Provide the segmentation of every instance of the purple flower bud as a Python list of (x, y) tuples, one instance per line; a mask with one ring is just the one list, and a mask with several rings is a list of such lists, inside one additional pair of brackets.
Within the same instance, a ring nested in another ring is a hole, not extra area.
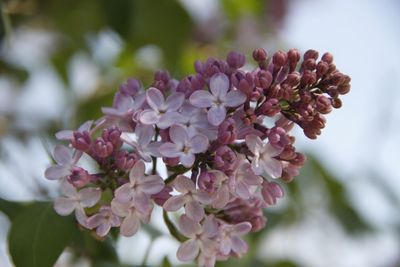
[(258, 48), (254, 50), (252, 54), (253, 58), (256, 62), (262, 62), (266, 60), (267, 58), (267, 52), (262, 48)]
[(312, 59), (317, 60), (318, 58), (319, 53), (315, 50), (309, 49), (311, 50), (306, 51), (303, 57), (304, 61), (309, 60), (307, 59)]
[(281, 51), (278, 51), (273, 54), (272, 62), (276, 67), (280, 67), (284, 66), (287, 60), (287, 54), (285, 52)]
[(341, 107), (342, 105), (342, 101), (338, 98), (333, 98), (332, 101), (332, 107), (336, 108), (336, 109)]
[(275, 205), (276, 203), (278, 198), (282, 198), (284, 194), (283, 191), (283, 190), (280, 186), (280, 185), (274, 182), (269, 182), (264, 180), (263, 184), (262, 185), (262, 195), (265, 202), (269, 205)]
[(231, 118), (227, 118), (229, 119), (225, 119), (221, 124), (218, 129), (218, 139), (217, 139), (220, 144), (224, 144), (224, 145), (232, 143), (236, 140), (237, 136), (237, 132), (236, 125), (235, 121)]
[(287, 54), (289, 67), (290, 67), (290, 72), (294, 71), (300, 59), (300, 54), (298, 50), (296, 49), (290, 49)]
[(72, 146), (76, 149), (79, 150), (86, 152), (90, 149), (91, 143), (92, 142), (91, 139), (90, 135), (88, 131), (78, 132), (80, 131), (74, 131), (73, 133), (73, 137), (71, 141)]
[(163, 206), (166, 201), (171, 197), (171, 194), (170, 194), (172, 191), (173, 190), (171, 186), (164, 186), (164, 187), (159, 193), (152, 195), (152, 199), (154, 200), (157, 205), (162, 206)]
[(329, 69), (329, 67), (328, 63), (324, 62), (325, 61), (321, 61), (317, 64), (316, 69), (316, 71), (317, 77), (321, 77), (325, 75), (325, 73), (326, 75)]
[(327, 64), (331, 64), (333, 61), (333, 55), (328, 52), (324, 53), (321, 59), (323, 61), (327, 63)]
[(122, 142), (120, 138), (121, 134), (121, 131), (115, 126), (108, 128), (103, 130), (102, 135), (102, 139), (103, 137), (104, 141), (109, 142), (113, 145), (115, 150), (119, 149), (122, 145)]
[(263, 209), (262, 209), (265, 205), (262, 200), (256, 199), (256, 198), (248, 200), (244, 200), (237, 198), (229, 203), (224, 210), (224, 213), (228, 222), (233, 224), (237, 224), (243, 222), (250, 222), (252, 226), (252, 232), (256, 232), (264, 228), (266, 223), (266, 219), (263, 215)]
[(94, 156), (100, 157), (101, 158), (105, 158), (109, 156), (113, 153), (114, 149), (113, 144), (110, 142), (105, 141), (102, 137), (100, 137), (96, 139), (93, 147)]
[(154, 76), (154, 81), (152, 85), (152, 87), (154, 87), (160, 90), (160, 91), (164, 91), (167, 89), (168, 89), (171, 78), (171, 77), (168, 71), (166, 70), (160, 70), (156, 72)]
[(273, 98), (271, 98), (264, 102), (261, 106), (257, 111), (257, 114), (262, 114), (270, 117), (274, 116), (281, 111), (281, 108), (277, 99)]
[(129, 78), (127, 82), (127, 83), (121, 85), (120, 88), (120, 92), (124, 94), (131, 95), (129, 96), (134, 96), (138, 93), (140, 88), (140, 84), (139, 81), (133, 78)]
[(215, 193), (218, 188), (218, 180), (215, 174), (206, 170), (206, 168), (202, 168), (201, 172), (198, 179), (198, 185), (200, 189), (211, 194)]
[(279, 127), (273, 127), (268, 133), (268, 139), (272, 146), (279, 149), (282, 149), (291, 142), (286, 132), (283, 128)]
[(323, 95), (318, 95), (316, 101), (316, 109), (323, 114), (327, 114), (331, 112), (332, 111), (332, 107), (331, 100), (325, 96)]
[(272, 74), (268, 71), (261, 70), (257, 72), (254, 78), (254, 81), (256, 86), (261, 88), (266, 89), (271, 85), (273, 79)]
[(232, 51), (228, 53), (226, 61), (230, 67), (236, 69), (240, 68), (245, 65), (246, 61), (245, 55), (241, 53), (239, 53), (235, 51)]
[(202, 89), (205, 85), (205, 82), (199, 73), (195, 75), (191, 75), (181, 80), (178, 85), (176, 90), (178, 91), (176, 92), (181, 92), (185, 94), (185, 97), (189, 97), (194, 91)]
[(115, 159), (115, 166), (119, 169), (127, 171), (131, 169), (137, 161), (138, 159), (137, 155), (133, 153), (129, 153), (128, 151), (120, 151), (116, 154)]
[(213, 166), (214, 168), (219, 170), (224, 171), (230, 170), (234, 163), (236, 159), (236, 154), (227, 146), (220, 146), (216, 151), (216, 153), (214, 157)]
[(67, 180), (73, 185), (78, 188), (82, 187), (89, 183), (91, 180), (91, 175), (84, 169), (76, 166), (71, 169), (71, 173), (68, 177), (67, 175)]

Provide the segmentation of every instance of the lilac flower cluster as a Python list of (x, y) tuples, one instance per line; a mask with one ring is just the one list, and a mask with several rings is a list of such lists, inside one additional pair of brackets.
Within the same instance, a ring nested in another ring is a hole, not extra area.
[[(167, 71), (157, 72), (152, 86), (145, 91), (136, 79), (129, 79), (116, 93), (112, 107), (102, 108), (104, 116), (95, 122), (91, 121), (85, 123), (75, 131), (62, 131), (56, 134), (57, 138), (68, 142), (70, 146), (56, 145), (54, 152), (55, 164), (46, 170), (45, 175), (49, 180), (61, 179), (63, 196), (55, 201), (55, 210), (62, 216), (74, 212), (79, 224), (88, 229), (95, 230), (98, 236), (105, 237), (112, 227), (119, 227), (121, 235), (132, 236), (137, 232), (141, 223), (148, 223), (155, 205), (161, 206), (164, 211), (164, 217), (172, 235), (182, 242), (177, 252), (178, 258), (183, 261), (197, 261), (199, 266), (214, 266), (216, 261), (243, 255), (249, 249), (242, 237), (248, 233), (258, 231), (265, 227), (266, 219), (263, 214), (263, 209), (276, 203), (283, 195), (283, 191), (277, 180), (288, 182), (298, 175), (306, 156), (296, 151), (290, 131), (296, 123), (303, 129), (306, 136), (313, 139), (319, 135), (326, 122), (324, 115), (341, 106), (340, 95), (348, 93), (350, 78), (337, 70), (329, 53), (325, 53), (318, 62), (318, 51), (308, 50), (300, 63), (300, 53), (293, 48), (287, 52), (277, 51), (269, 59), (264, 49), (256, 49), (252, 56), (259, 66), (250, 72), (242, 69), (246, 62), (245, 55), (235, 52), (228, 53), (226, 61), (209, 58), (206, 62), (197, 61), (195, 65), (196, 73), (179, 81), (171, 78)], [(97, 164), (98, 172), (89, 173), (80, 163), (83, 156), (92, 158)], [(168, 177), (161, 177), (157, 170), (157, 160), (162, 160), (168, 171)], [(178, 228), (169, 220), (168, 212), (179, 212)], [(146, 170), (145, 161), (153, 167)]]

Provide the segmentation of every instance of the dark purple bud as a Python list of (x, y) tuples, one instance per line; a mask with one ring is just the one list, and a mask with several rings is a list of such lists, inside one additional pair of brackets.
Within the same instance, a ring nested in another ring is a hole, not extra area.
[(316, 74), (316, 73), (309, 70), (305, 70), (301, 78), (301, 83), (303, 86), (312, 85), (317, 81)]
[(326, 75), (329, 69), (329, 67), (328, 63), (324, 62), (325, 61), (321, 61), (317, 64), (316, 69), (316, 71), (317, 77), (321, 77), (325, 75), (325, 73)]
[(314, 70), (316, 68), (317, 64), (316, 65), (316, 60), (312, 58), (310, 58), (306, 60), (303, 63), (303, 68), (309, 70)]
[(333, 98), (332, 101), (332, 106), (337, 109), (341, 107), (342, 105), (342, 101), (338, 98)]
[(208, 193), (212, 194), (217, 191), (217, 190), (219, 186), (217, 182), (218, 182), (216, 175), (211, 172), (209, 172), (205, 169), (207, 168), (202, 168), (201, 172), (198, 179), (198, 185), (200, 189)]
[(221, 124), (218, 129), (218, 141), (220, 144), (224, 144), (224, 145), (232, 143), (236, 140), (237, 136), (237, 132), (236, 125), (235, 121), (231, 118), (226, 118)]
[(119, 149), (122, 145), (122, 142), (120, 138), (121, 134), (121, 131), (116, 127), (114, 126), (103, 130), (102, 135), (102, 137), (105, 142), (109, 142), (113, 145), (115, 150)]
[(171, 78), (171, 77), (168, 71), (166, 70), (160, 70), (156, 72), (154, 76), (154, 81), (152, 85), (154, 87), (162, 91), (168, 89)]
[(311, 50), (306, 51), (303, 57), (304, 62), (305, 61), (309, 59), (312, 59), (317, 60), (319, 55), (319, 53), (315, 50), (309, 49)]
[(230, 67), (236, 69), (240, 68), (244, 66), (246, 62), (246, 58), (244, 54), (236, 52), (237, 51), (232, 51), (228, 53), (227, 58), (227, 62)]
[(268, 99), (268, 100), (264, 102), (257, 112), (257, 113), (271, 117), (275, 116), (275, 115), (281, 111), (281, 108), (278, 100), (274, 98), (270, 99)]
[(327, 114), (331, 112), (332, 110), (331, 100), (330, 99), (323, 95), (318, 95), (316, 99), (316, 109), (323, 114)]
[(281, 50), (276, 52), (273, 54), (273, 58), (272, 61), (275, 66), (280, 67), (284, 66), (286, 64), (287, 58), (287, 54)]
[(68, 182), (69, 182), (73, 185), (78, 188), (82, 187), (89, 183), (91, 180), (91, 175), (84, 169), (76, 166), (72, 168), (71, 173), (67, 178)]
[(127, 82), (127, 83), (121, 85), (120, 88), (120, 92), (124, 94), (130, 95), (131, 96), (135, 96), (138, 92), (140, 88), (140, 84), (139, 81), (133, 78), (129, 78)]
[(262, 186), (262, 195), (265, 202), (269, 205), (274, 205), (277, 203), (277, 199), (280, 198), (282, 198), (284, 194), (283, 191), (283, 190), (280, 186), (280, 185), (274, 182), (269, 182), (265, 180), (264, 179)]
[(236, 159), (236, 154), (227, 146), (220, 146), (216, 151), (213, 162), (213, 167), (216, 169), (223, 171), (227, 171), (231, 169)]
[(287, 54), (289, 67), (291, 72), (295, 70), (298, 63), (300, 59), (300, 54), (298, 50), (296, 49), (290, 49)]
[(299, 84), (301, 77), (300, 73), (296, 72), (291, 72), (293, 73), (288, 74), (285, 81), (284, 82), (284, 83), (289, 85), (293, 87), (297, 86)]
[(272, 74), (268, 71), (261, 70), (257, 72), (254, 78), (255, 85), (260, 88), (267, 89), (271, 84), (273, 79)]
[(241, 117), (242, 122), (246, 125), (250, 125), (254, 122), (256, 121), (257, 117), (255, 114), (253, 109), (251, 108), (247, 108), (244, 113)]
[(101, 158), (105, 158), (109, 156), (113, 153), (114, 149), (113, 144), (110, 142), (105, 141), (102, 137), (100, 137), (96, 139), (93, 146), (94, 156), (100, 157)]
[(163, 206), (166, 201), (171, 197), (171, 194), (170, 194), (172, 191), (173, 190), (171, 186), (164, 186), (164, 187), (159, 193), (152, 195), (152, 199), (154, 200), (157, 205), (162, 206)]
[(256, 62), (262, 62), (266, 60), (267, 58), (267, 52), (262, 48), (258, 48), (254, 50), (252, 54), (253, 58)]
[(124, 150), (118, 152), (115, 157), (115, 166), (119, 169), (127, 171), (131, 169), (137, 161), (138, 159), (137, 155), (133, 153), (128, 153), (130, 152)]
[(79, 131), (74, 131), (73, 133), (73, 137), (71, 141), (72, 146), (76, 149), (82, 151), (86, 152), (90, 149), (91, 143), (92, 142), (91, 139), (90, 135), (88, 131), (78, 132)]
[(327, 63), (327, 64), (331, 64), (333, 61), (333, 55), (328, 52), (327, 52), (323, 54), (321, 60)]
[(267, 136), (270, 143), (270, 144), (276, 148), (281, 149), (290, 144), (290, 140), (284, 128), (274, 126), (268, 133)]
[(339, 72), (337, 72), (333, 74), (330, 79), (330, 84), (336, 86), (340, 84), (341, 84), (344, 79), (344, 75), (341, 73)]

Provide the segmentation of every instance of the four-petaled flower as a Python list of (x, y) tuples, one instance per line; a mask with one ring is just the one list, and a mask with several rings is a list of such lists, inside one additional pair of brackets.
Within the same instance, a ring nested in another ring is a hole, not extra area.
[(246, 100), (246, 95), (238, 90), (233, 90), (233, 89), (228, 92), (230, 85), (229, 79), (224, 73), (218, 73), (213, 75), (210, 81), (210, 89), (211, 93), (207, 91), (203, 90), (198, 90), (193, 93), (192, 94), (189, 99), (191, 104), (197, 107), (204, 108), (210, 108), (207, 115), (209, 122), (213, 125), (217, 126), (221, 124), (225, 118), (227, 112), (225, 107), (236, 107), (242, 105)]
[(140, 122), (144, 124), (151, 125), (156, 124), (159, 129), (165, 129), (176, 123), (180, 121), (182, 116), (177, 111), (182, 105), (184, 101), (184, 94), (176, 92), (167, 97), (166, 101), (163, 94), (160, 90), (154, 88), (150, 88), (146, 93), (146, 97), (147, 103), (151, 108), (143, 111), (139, 116)]
[(99, 213), (95, 214), (87, 219), (86, 223), (86, 227), (90, 229), (92, 229), (96, 228), (96, 232), (98, 236), (102, 237), (106, 236), (109, 231), (110, 231), (111, 227), (117, 227), (121, 225), (120, 219), (117, 215), (113, 213), (110, 206), (103, 206), (99, 209)]
[(235, 225), (224, 224), (219, 228), (221, 228), (220, 239), (220, 244), (219, 248), (220, 252), (224, 255), (228, 255), (232, 250), (237, 256), (241, 256), (242, 254), (246, 253), (248, 249), (248, 245), (240, 237), (250, 232), (252, 228), (251, 223), (247, 222), (243, 222)]
[(187, 177), (183, 175), (179, 175), (174, 182), (174, 186), (177, 191), (181, 193), (181, 194), (171, 197), (164, 203), (163, 208), (167, 211), (176, 211), (184, 206), (186, 215), (192, 219), (198, 222), (203, 218), (205, 213), (202, 204), (209, 204), (211, 201), (210, 196), (206, 192), (196, 189), (195, 185), (192, 180)]
[(45, 176), (47, 179), (54, 180), (66, 177), (72, 173), (72, 169), (75, 163), (73, 157), (72, 151), (66, 147), (62, 145), (57, 145), (54, 150), (53, 156), (57, 164), (52, 166), (48, 167), (45, 172)]
[(273, 178), (277, 178), (281, 177), (282, 173), (282, 162), (274, 158), (279, 155), (282, 151), (282, 149), (278, 149), (274, 147), (268, 143), (263, 143), (259, 136), (253, 135), (249, 135), (245, 138), (248, 148), (252, 152), (254, 156), (252, 160), (252, 168), (255, 174), (260, 175), (265, 172)]
[(76, 218), (81, 225), (85, 226), (87, 217), (85, 213), (84, 208), (92, 207), (99, 201), (101, 196), (101, 192), (100, 188), (84, 188), (78, 192), (75, 187), (67, 182), (65, 180), (61, 187), (61, 192), (66, 197), (61, 197), (55, 200), (54, 207), (55, 211), (60, 215), (65, 216), (71, 214), (74, 210)]
[(195, 154), (201, 153), (206, 151), (209, 143), (208, 139), (205, 135), (201, 134), (197, 134), (191, 137), (190, 138), (188, 134), (184, 127), (180, 125), (172, 125), (169, 130), (169, 135), (172, 142), (167, 142), (161, 145), (159, 150), (162, 155), (169, 158), (174, 158), (179, 157), (180, 162), (186, 167), (188, 168), (192, 166), (195, 160)]
[(151, 205), (150, 196), (159, 192), (164, 188), (164, 183), (161, 177), (157, 175), (153, 175), (145, 176), (145, 166), (142, 161), (138, 161), (131, 170), (129, 174), (129, 182), (124, 184), (115, 190), (115, 197), (119, 202), (126, 203), (132, 201), (138, 206), (143, 207), (143, 210), (147, 210)]
[(218, 224), (213, 216), (208, 216), (203, 220), (202, 224), (193, 220), (186, 215), (182, 215), (179, 220), (179, 227), (183, 235), (190, 238), (183, 243), (182, 243), (177, 252), (177, 256), (179, 260), (185, 261), (189, 261), (193, 260), (201, 253), (212, 255), (215, 254), (215, 250), (218, 249), (216, 241), (212, 239), (218, 234)]

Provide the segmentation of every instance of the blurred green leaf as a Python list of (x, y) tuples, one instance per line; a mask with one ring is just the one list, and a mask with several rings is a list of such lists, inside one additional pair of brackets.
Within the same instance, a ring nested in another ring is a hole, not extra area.
[(173, 267), (173, 266), (168, 259), (168, 257), (164, 257), (162, 263), (161, 262), (161, 267)]
[(18, 202), (8, 201), (4, 199), (0, 198), (0, 211), (7, 215), (11, 221), (21, 212), (26, 205), (27, 204), (20, 203)]
[(0, 45), (2, 44), (5, 38), (6, 34), (6, 29), (4, 17), (5, 14), (4, 13), (3, 1), (1, 0), (0, 1), (0, 33)]
[(243, 16), (241, 15), (255, 15), (257, 16), (263, 14), (265, 1), (253, 0), (248, 0), (244, 1), (240, 0), (221, 0), (221, 3), (223, 7), (223, 9), (225, 13), (228, 17), (229, 19), (234, 21), (241, 17)]
[(70, 241), (72, 237), (77, 231), (73, 217), (62, 217), (54, 212), (52, 203), (44, 202), (38, 202), (30, 205), (17, 215), (11, 226), (9, 237), (9, 248), (13, 261), (17, 267), (23, 267), (27, 266), (32, 267), (52, 267), (58, 258)]
[[(4, 74), (12, 77), (16, 79), (21, 82), (25, 82), (28, 77), (28, 72), (24, 70), (6, 62), (2, 60), (0, 60), (0, 74)], [(1, 45), (1, 40), (0, 43)]]

